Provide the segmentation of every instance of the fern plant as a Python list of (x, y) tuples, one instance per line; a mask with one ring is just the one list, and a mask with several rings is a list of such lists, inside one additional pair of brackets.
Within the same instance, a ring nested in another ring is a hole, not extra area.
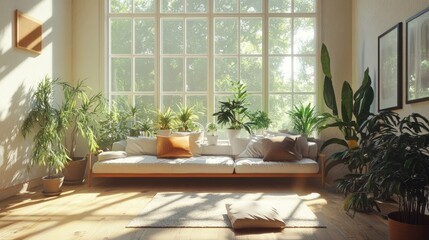
[(315, 111), (314, 107), (312, 107), (310, 103), (306, 105), (300, 103), (299, 105), (295, 105), (288, 113), (292, 120), (293, 128), (295, 132), (306, 136), (311, 136), (314, 131), (319, 131), (322, 124), (327, 120), (327, 116), (323, 114), (319, 114)]

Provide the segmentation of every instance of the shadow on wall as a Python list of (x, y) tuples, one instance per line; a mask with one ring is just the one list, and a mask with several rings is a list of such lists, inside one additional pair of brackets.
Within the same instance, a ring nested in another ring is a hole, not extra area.
[(31, 93), (25, 91), (24, 85), (20, 85), (11, 99), (11, 104), (6, 118), (0, 121), (1, 130), (0, 133), (0, 172), (2, 176), (0, 180), (0, 186), (7, 186), (11, 184), (22, 183), (29, 179), (28, 169), (29, 158), (31, 155), (31, 141), (24, 140), (20, 131), (20, 127), (30, 106), (31, 97)]

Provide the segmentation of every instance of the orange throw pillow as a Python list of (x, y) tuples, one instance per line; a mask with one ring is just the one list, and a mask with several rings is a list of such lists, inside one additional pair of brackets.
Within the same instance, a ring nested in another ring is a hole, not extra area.
[(263, 139), (263, 143), (264, 155), (263, 161), (294, 161), (302, 159), (302, 155), (296, 151), (296, 138), (295, 140), (291, 138), (287, 137), (274, 137), (270, 138)]
[(189, 136), (171, 136), (167, 137), (163, 136), (157, 136), (157, 154), (158, 158), (187, 158), (192, 157), (192, 154), (190, 150), (189, 141)]

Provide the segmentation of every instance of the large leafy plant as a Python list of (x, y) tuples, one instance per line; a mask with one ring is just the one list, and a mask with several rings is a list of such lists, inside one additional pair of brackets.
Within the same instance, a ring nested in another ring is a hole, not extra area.
[(21, 128), (22, 134), (25, 138), (33, 130), (37, 130), (33, 138), (34, 145), (32, 149), (32, 156), (30, 159), (30, 164), (33, 165), (48, 166), (48, 178), (53, 178), (53, 173), (61, 171), (66, 165), (69, 158), (67, 154), (67, 151), (63, 143), (65, 124), (60, 116), (60, 112), (57, 106), (54, 105), (53, 97), (54, 91), (54, 86), (58, 84), (58, 80), (52, 80), (46, 76), (38, 85), (37, 88), (32, 97), (33, 101), (31, 111), (25, 119)]
[(195, 106), (185, 106), (182, 104), (178, 104), (178, 111), (176, 115), (177, 118), (176, 125), (177, 130), (181, 132), (190, 132), (198, 130), (199, 126), (197, 122), (199, 118), (199, 113), (195, 111)]
[(159, 110), (157, 112), (156, 117), (155, 128), (161, 130), (166, 130), (173, 129), (176, 123), (177, 117), (173, 110), (169, 107), (163, 111)]
[(246, 84), (242, 82), (231, 81), (232, 86), (231, 90), (235, 93), (232, 98), (229, 98), (225, 101), (220, 101), (220, 106), (218, 112), (214, 113), (213, 116), (217, 117), (217, 123), (222, 126), (229, 125), (229, 129), (236, 129), (236, 130), (244, 128), (247, 132), (251, 133), (252, 131), (251, 127), (252, 123), (249, 121), (249, 114), (247, 106), (249, 105), (248, 100), (249, 95), (246, 89)]
[(324, 80), (324, 86), (323, 95), (326, 106), (332, 110), (332, 113), (326, 113), (326, 116), (332, 121), (321, 127), (324, 128), (337, 128), (343, 133), (343, 138), (332, 138), (328, 140), (321, 146), (321, 150), (332, 144), (338, 144), (344, 146), (349, 149), (344, 151), (335, 153), (329, 157), (325, 171), (325, 175), (336, 165), (345, 163), (352, 172), (357, 168), (361, 168), (365, 165), (359, 155), (353, 149), (358, 147), (357, 143), (359, 140), (361, 126), (366, 119), (371, 115), (370, 110), (374, 97), (374, 91), (371, 85), (371, 80), (368, 68), (365, 70), (363, 79), (361, 85), (354, 94), (349, 82), (345, 81), (342, 86), (341, 97), (341, 116), (339, 113), (336, 101), (336, 97), (332, 81), (332, 77), (330, 69), (330, 57), (327, 47), (323, 43), (321, 51), (321, 58), (322, 68), (325, 75)]
[[(391, 112), (382, 112), (368, 119), (363, 125), (362, 132), (364, 136), (362, 143), (367, 156), (370, 160), (368, 164), (368, 170), (362, 174), (354, 176), (354, 179), (358, 179), (361, 183), (356, 191), (367, 195), (371, 195), (375, 198), (385, 198), (395, 195), (399, 197), (399, 205), (400, 221), (409, 224), (422, 224), (425, 215), (425, 211), (428, 207), (429, 165), (429, 121), (420, 114), (414, 113), (401, 119), (397, 113)], [(352, 194), (349, 196), (350, 202), (355, 202), (360, 194)]]

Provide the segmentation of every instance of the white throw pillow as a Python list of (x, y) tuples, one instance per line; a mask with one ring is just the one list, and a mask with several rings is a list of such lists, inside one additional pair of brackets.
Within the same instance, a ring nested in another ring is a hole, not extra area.
[(202, 149), (201, 144), (203, 141), (203, 132), (176, 132), (171, 135), (172, 136), (189, 136), (189, 143), (191, 152), (193, 156), (201, 156), (202, 152)]
[(239, 202), (232, 204), (226, 204), (227, 214), (230, 221), (233, 229), (260, 228), (285, 228), (285, 223), (278, 213), (278, 211), (272, 206), (270, 204), (257, 202), (253, 201), (254, 202)]
[(252, 137), (252, 138), (243, 152), (241, 152), (238, 156), (238, 158), (263, 158), (264, 154), (262, 141), (263, 137)]
[(127, 143), (125, 151), (129, 156), (142, 155), (157, 155), (157, 140), (156, 138), (148, 137), (127, 137)]
[(103, 152), (97, 155), (98, 161), (112, 160), (113, 159), (123, 158), (127, 157), (127, 153), (124, 151), (105, 151), (107, 152)]

